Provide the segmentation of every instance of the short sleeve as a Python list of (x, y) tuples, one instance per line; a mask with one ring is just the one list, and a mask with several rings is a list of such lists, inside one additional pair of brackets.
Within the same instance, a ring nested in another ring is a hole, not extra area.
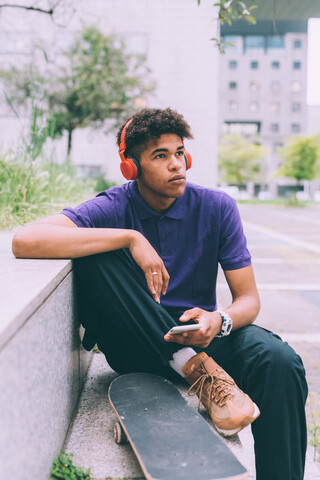
[(251, 265), (251, 257), (247, 247), (247, 241), (244, 232), (239, 212), (235, 200), (226, 195), (224, 201), (221, 205), (221, 224), (219, 246), (219, 262), (223, 270), (233, 270), (245, 267)]
[(92, 228), (116, 228), (116, 217), (112, 200), (106, 196), (99, 197), (96, 197), (81, 204), (74, 208), (69, 207), (63, 209), (61, 213), (65, 215), (79, 227)]

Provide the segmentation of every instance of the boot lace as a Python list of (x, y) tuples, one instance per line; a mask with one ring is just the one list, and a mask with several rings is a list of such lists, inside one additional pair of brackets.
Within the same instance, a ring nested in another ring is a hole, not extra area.
[(212, 399), (218, 406), (223, 407), (225, 404), (228, 398), (234, 396), (231, 386), (235, 385), (234, 381), (227, 378), (221, 378), (221, 372), (219, 376), (219, 371), (216, 371), (210, 374), (208, 373), (203, 373), (191, 386), (188, 391), (188, 396), (193, 396), (198, 395), (199, 401), (198, 406), (198, 410), (200, 410), (201, 403), (204, 387), (208, 395), (209, 399)]

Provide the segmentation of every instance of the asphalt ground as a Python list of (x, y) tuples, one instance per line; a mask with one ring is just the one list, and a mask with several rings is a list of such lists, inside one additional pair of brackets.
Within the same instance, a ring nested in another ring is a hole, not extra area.
[[(309, 400), (307, 410), (309, 424), (312, 425), (312, 416), (318, 415), (320, 424), (320, 206), (301, 207), (297, 208), (240, 204), (239, 207), (253, 263), (256, 279), (261, 300), (261, 310), (256, 323), (277, 333), (292, 346), (302, 358), (305, 366), (309, 388)], [(226, 288), (219, 286), (219, 292), (222, 298), (226, 295)]]

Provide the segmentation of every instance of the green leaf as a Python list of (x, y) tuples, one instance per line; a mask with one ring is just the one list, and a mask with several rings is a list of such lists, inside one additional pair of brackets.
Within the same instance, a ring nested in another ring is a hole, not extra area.
[(6, 92), (4, 90), (4, 94), (7, 102), (9, 106), (18, 119), (20, 120), (20, 119), (19, 115), (14, 107), (14, 106), (11, 100), (8, 96)]
[(248, 23), (252, 24), (256, 24), (257, 22), (255, 18), (253, 16), (249, 15), (250, 16), (246, 16), (246, 19)]

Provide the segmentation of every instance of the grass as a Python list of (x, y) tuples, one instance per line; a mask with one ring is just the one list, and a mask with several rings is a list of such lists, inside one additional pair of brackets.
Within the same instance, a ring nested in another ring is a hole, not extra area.
[(310, 445), (313, 446), (314, 452), (313, 461), (320, 461), (320, 457), (316, 455), (318, 455), (320, 444), (320, 402), (315, 392), (310, 392), (308, 397), (307, 404), (308, 430), (308, 436)]
[(26, 156), (18, 156), (14, 151), (8, 151), (0, 156), (0, 229), (6, 229), (35, 220), (40, 217), (59, 212), (63, 206), (79, 203), (93, 194), (93, 182), (77, 177), (75, 169), (69, 162), (59, 165), (52, 160), (38, 158), (34, 161), (30, 162)]
[(259, 205), (275, 206), (286, 207), (295, 207), (302, 208), (310, 206), (320, 206), (319, 202), (309, 201), (303, 201), (296, 199), (297, 198), (292, 196), (290, 197), (285, 197), (281, 198), (281, 197), (274, 200), (266, 201), (261, 201), (258, 199), (243, 200), (239, 200), (236, 202), (240, 204)]

